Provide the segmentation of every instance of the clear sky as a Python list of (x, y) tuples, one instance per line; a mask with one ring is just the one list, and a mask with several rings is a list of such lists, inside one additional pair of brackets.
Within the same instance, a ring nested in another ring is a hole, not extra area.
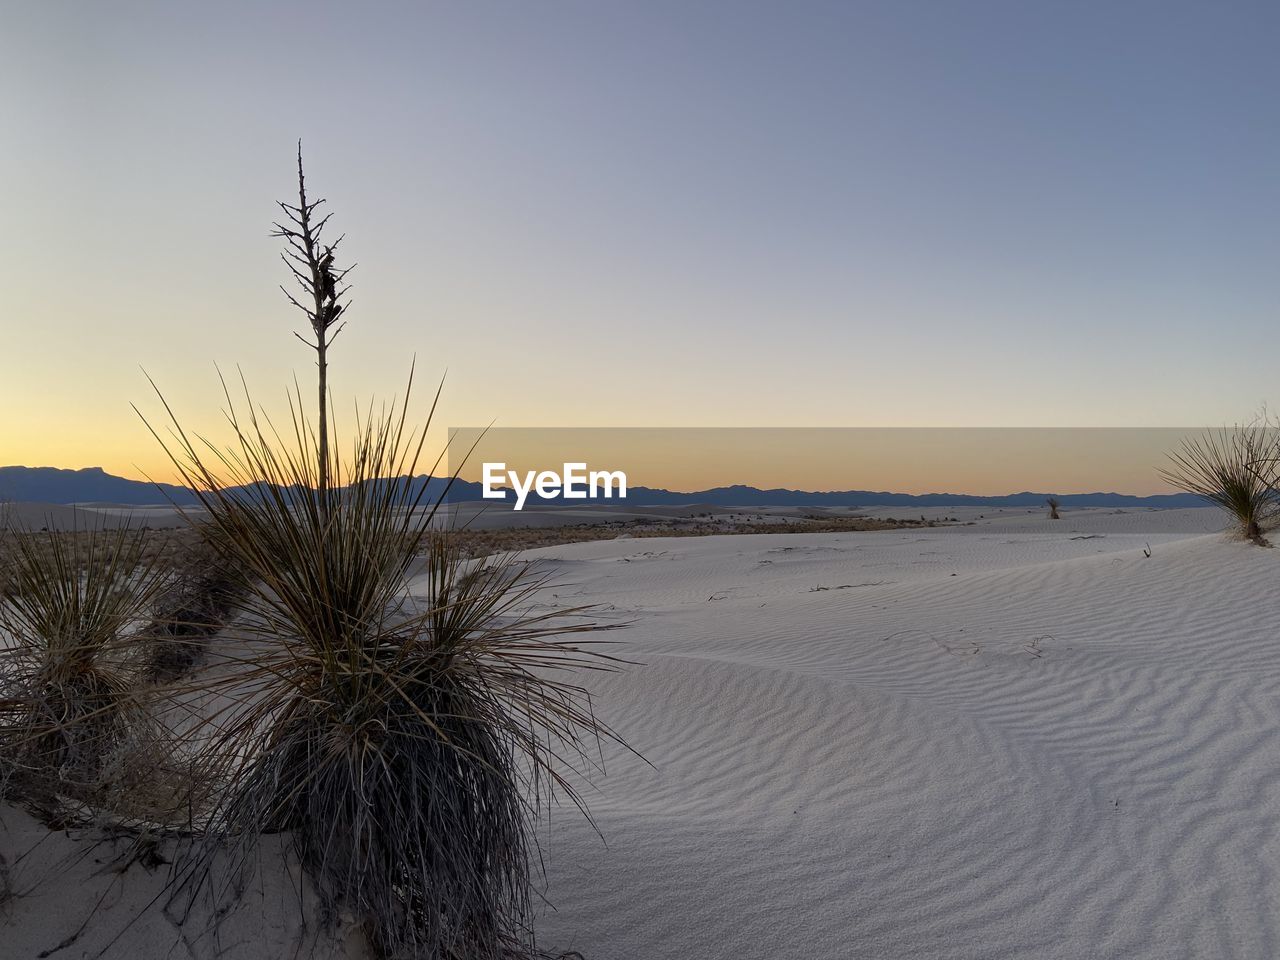
[(155, 408), (139, 366), (152, 372), (187, 423), (211, 428), (219, 402), (214, 364), (241, 366), (261, 397), (275, 401), (289, 376), (310, 377), (310, 358), (291, 334), (299, 321), (276, 287), (285, 275), (269, 232), (274, 200), (291, 195), (294, 141), (304, 138), (310, 184), (330, 201), (357, 269), (350, 328), (339, 338), (331, 378), (338, 400), (396, 391), (414, 353), (427, 380), (450, 370), (441, 424), (562, 425), (1183, 425), (1237, 420), (1274, 397), (1280, 270), (1280, 5), (1158, 2), (563, 2), (352, 4), (49, 3), (5, 3), (0, 40), (0, 463), (161, 471), (162, 460), (128, 403)]

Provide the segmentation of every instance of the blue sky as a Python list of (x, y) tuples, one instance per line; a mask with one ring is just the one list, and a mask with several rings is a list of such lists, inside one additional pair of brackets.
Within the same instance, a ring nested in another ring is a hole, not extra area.
[(0, 404), (23, 415), (0, 423), (0, 461), (133, 470), (160, 462), (128, 403), (148, 400), (141, 364), (196, 426), (216, 424), (216, 363), (236, 365), (272, 400), (293, 372), (308, 378), (310, 360), (289, 333), (298, 326), (275, 285), (284, 278), (269, 231), (273, 200), (290, 196), (293, 141), (304, 138), (311, 184), (331, 201), (350, 256), (359, 261), (350, 327), (341, 337), (331, 380), (339, 399), (395, 392), (414, 353), (429, 379), (450, 368), (442, 422), (517, 425), (1183, 425), (1238, 420), (1275, 395), (1271, 341), (1280, 301), (1280, 6), (1200, 3), (526, 3), (448, 4), (29, 4), (8, 8), (0, 49), (5, 298)]

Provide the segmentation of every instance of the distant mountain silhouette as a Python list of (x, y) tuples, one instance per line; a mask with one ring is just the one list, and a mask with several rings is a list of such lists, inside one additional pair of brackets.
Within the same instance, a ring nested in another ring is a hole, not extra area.
[[(688, 493), (641, 487), (629, 488), (626, 503), (640, 505), (672, 505), (699, 503), (721, 506), (863, 507), (880, 506), (924, 507), (951, 506), (1015, 507), (1042, 507), (1050, 493), (1025, 492), (994, 496), (942, 493), (916, 495), (879, 491), (847, 491), (815, 492), (778, 488), (763, 490), (745, 485), (735, 485)], [(1192, 494), (1138, 496), (1108, 492), (1081, 494), (1055, 494), (1063, 507), (1127, 507), (1172, 508), (1204, 506), (1206, 501)], [(526, 505), (537, 501), (536, 494), (531, 493)]]
[(194, 496), (185, 488), (167, 484), (159, 485), (112, 476), (98, 466), (75, 470), (46, 467), (0, 466), (0, 501), (35, 501), (60, 504), (92, 502), (102, 502), (135, 506), (174, 503), (186, 505), (196, 502)]
[[(0, 502), (39, 502), (59, 504), (84, 503), (107, 503), (134, 506), (177, 504), (183, 506), (195, 504), (198, 500), (189, 489), (181, 486), (132, 480), (108, 474), (100, 466), (75, 470), (46, 467), (0, 466)], [(411, 490), (415, 497), (425, 482), (424, 500), (429, 502), (442, 496), (449, 486), (447, 478), (420, 477), (415, 479)], [(449, 499), (458, 501), (481, 499), (482, 488), (480, 484), (456, 480)]]
[[(590, 503), (641, 506), (669, 506), (699, 504), (728, 507), (777, 506), (808, 507), (930, 507), (963, 506), (1034, 508), (1043, 506), (1048, 493), (1027, 492), (998, 496), (937, 493), (920, 495), (866, 491), (811, 492), (786, 489), (759, 489), (741, 484), (693, 492), (680, 492), (637, 486), (629, 488), (625, 502), (614, 499), (577, 500), (543, 499), (531, 492), (525, 506), (570, 506)], [(44, 467), (0, 466), (0, 501), (35, 501), (58, 504), (100, 502), (140, 506), (174, 503), (188, 505), (196, 502), (194, 495), (184, 487), (138, 481), (114, 476), (97, 467), (74, 470)], [(1120, 493), (1057, 494), (1063, 507), (1172, 508), (1204, 505), (1204, 500), (1189, 493), (1140, 497)], [(415, 497), (425, 483), (424, 502), (431, 502), (443, 495), (449, 483), (447, 478), (415, 477), (411, 490)], [(482, 500), (481, 483), (458, 480), (449, 489), (449, 502)]]

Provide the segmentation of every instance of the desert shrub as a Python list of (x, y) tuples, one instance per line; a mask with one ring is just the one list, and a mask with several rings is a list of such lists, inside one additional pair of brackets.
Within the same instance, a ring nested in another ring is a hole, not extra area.
[(1055, 496), (1050, 496), (1046, 498), (1046, 505), (1049, 509), (1049, 518), (1055, 520), (1060, 519), (1059, 508), (1061, 504), (1059, 498)]
[[(567, 680), (566, 668), (605, 669), (609, 659), (574, 644), (573, 637), (599, 628), (579, 611), (541, 607), (543, 577), (532, 567), (509, 557), (469, 562), (453, 538), (431, 533), (435, 511), (420, 473), (435, 474), (444, 454), (423, 472), (426, 431), (406, 427), (409, 404), (358, 414), (348, 457), (340, 457), (327, 383), (329, 349), (347, 321), (346, 270), (334, 262), (339, 243), (322, 239), (329, 216), (317, 213), (324, 200), (308, 200), (299, 144), (297, 203), (280, 203), (281, 219), (273, 226), (298, 293), (285, 294), (305, 315), (317, 372), (314, 420), (307, 417), (300, 387), (292, 393), (290, 422), (279, 432), (248, 398), (242, 415), (227, 393), (232, 442), (224, 449), (187, 435), (168, 407), (168, 438), (153, 430), (209, 517), (209, 535), (241, 593), (240, 611), (219, 650), (218, 664), (182, 681), (215, 707), (187, 727), (182, 755), (203, 758), (193, 782), (215, 785), (213, 808), (201, 814), (202, 841), (174, 879), (186, 897), (205, 889), (235, 899), (263, 834), (283, 831), (332, 915), (353, 915), (384, 958), (481, 959), (535, 954), (530, 930), (535, 821), (554, 794), (583, 805), (574, 784), (608, 730), (597, 721), (585, 689)], [(409, 589), (414, 573), (420, 572), (421, 591)]]
[(608, 661), (570, 641), (597, 626), (576, 610), (545, 609), (536, 602), (544, 580), (534, 567), (509, 557), (480, 562), (465, 560), (451, 537), (430, 532), (435, 505), (424, 502), (426, 485), (415, 480), (425, 433), (405, 429), (408, 398), (399, 412), (361, 417), (348, 460), (331, 453), (322, 475), (319, 444), (296, 399), (287, 448), (266, 419), (230, 417), (236, 435), (231, 448), (214, 453), (199, 451), (174, 421), (173, 460), (201, 501), (244, 589), (243, 609), (228, 637), (244, 651), (236, 667), (204, 682), (224, 694), (225, 707), (211, 715), (200, 746), (225, 786), (206, 823), (206, 840), (183, 881), (235, 897), (235, 878), (215, 879), (210, 866), (217, 851), (233, 850), (232, 862), (250, 863), (259, 837), (282, 830), (332, 912), (356, 916), (383, 957), (482, 958), (530, 954), (531, 874), (536, 868), (534, 828), (542, 803), (559, 791), (578, 802), (573, 783), (603, 732), (585, 691), (558, 672), (568, 668), (604, 668)]
[(64, 532), (8, 532), (0, 609), (0, 756), (9, 792), (54, 820), (66, 797), (85, 803), (106, 789), (130, 751), (145, 753), (154, 741), (155, 724), (138, 691), (141, 669), (137, 633), (169, 579), (168, 568), (148, 551), (145, 532), (125, 527), (117, 530), (94, 529)]
[(1240, 535), (1258, 544), (1266, 544), (1264, 533), (1275, 521), (1280, 503), (1275, 484), (1280, 452), (1275, 431), (1269, 428), (1264, 419), (1250, 424), (1208, 431), (1197, 437), (1185, 439), (1177, 450), (1169, 456), (1172, 465), (1160, 471), (1161, 476), (1178, 489), (1197, 495), (1227, 511)]
[(231, 568), (227, 554), (202, 527), (196, 527), (196, 537), (172, 560), (173, 574), (170, 584), (157, 600), (150, 625), (141, 632), (145, 642), (145, 674), (152, 683), (171, 684), (187, 675), (204, 661), (210, 639), (223, 627), (239, 602), (244, 588)]

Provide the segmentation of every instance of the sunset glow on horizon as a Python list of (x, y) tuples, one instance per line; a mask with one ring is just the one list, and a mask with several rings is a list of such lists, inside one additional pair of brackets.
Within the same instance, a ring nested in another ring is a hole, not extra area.
[[(422, 416), (436, 381), (449, 371), (432, 438), (458, 422), (537, 427), (1214, 426), (1245, 419), (1271, 396), (1275, 365), (1265, 349), (1280, 293), (1280, 125), (1273, 123), (1280, 66), (1269, 44), (1280, 10), (1264, 5), (1230, 18), (1196, 3), (1078, 6), (975, 3), (965, 17), (939, 17), (928, 4), (766, 5), (435, 4), (361, 9), (231, 4), (217, 17), (189, 5), (129, 3), (108, 6), (26, 5), (9, 10), (0, 49), (7, 145), (0, 162), (6, 200), (0, 259), (7, 266), (0, 376), (0, 464), (102, 468), (117, 475), (172, 480), (173, 469), (130, 405), (163, 413), (141, 370), (151, 374), (188, 429), (226, 440), (217, 368), (243, 375), (269, 409), (282, 410), (286, 384), (311, 382), (313, 360), (293, 336), (301, 319), (282, 297), (275, 201), (294, 195), (294, 144), (303, 138), (309, 185), (327, 200), (355, 273), (350, 323), (333, 348), (331, 380), (336, 408), (400, 393), (415, 355)], [(327, 66), (315, 93), (298, 87), (319, 62)]]

